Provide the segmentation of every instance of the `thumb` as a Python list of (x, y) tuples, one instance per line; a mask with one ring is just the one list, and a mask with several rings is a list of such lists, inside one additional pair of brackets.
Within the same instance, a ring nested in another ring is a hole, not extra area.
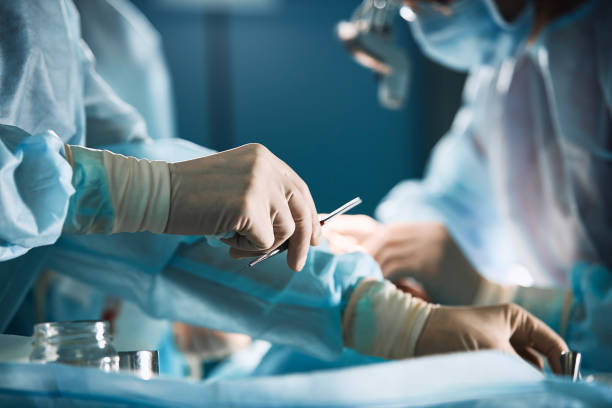
[(512, 331), (512, 335), (510, 340), (514, 347), (520, 350), (529, 347), (542, 354), (546, 357), (554, 373), (561, 374), (561, 367), (560, 358), (562, 353), (568, 350), (568, 346), (562, 338), (543, 322), (519, 306), (514, 305), (510, 305), (510, 319)]

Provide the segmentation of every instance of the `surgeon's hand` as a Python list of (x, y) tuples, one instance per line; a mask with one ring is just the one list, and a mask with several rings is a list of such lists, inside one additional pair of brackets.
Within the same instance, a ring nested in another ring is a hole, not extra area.
[(320, 243), (321, 231), (317, 211), (307, 185), (292, 169), (263, 146), (258, 144), (249, 144), (234, 149), (198, 159), (170, 164), (171, 188), (171, 198), (169, 219), (165, 232), (173, 234), (196, 235), (216, 235), (235, 233), (232, 237), (223, 240), (232, 247), (229, 254), (235, 257), (255, 256), (273, 249), (289, 239), (287, 262), (293, 270), (301, 270), (305, 263), (309, 247)]
[(71, 198), (63, 232), (77, 234), (136, 232), (144, 231), (188, 235), (227, 235), (225, 242), (232, 247), (230, 256), (252, 256), (271, 250), (289, 239), (288, 265), (298, 271), (304, 266), (309, 246), (319, 244), (321, 234), (318, 214), (307, 186), (291, 168), (259, 144), (250, 144), (241, 147), (197, 159), (175, 163), (138, 159), (100, 150), (68, 145), (64, 145), (65, 157), (73, 169), (73, 185), (76, 191)]
[(542, 370), (543, 364), (540, 354), (544, 356), (555, 373), (561, 374), (560, 358), (561, 353), (568, 350), (566, 343), (551, 328), (519, 306), (512, 304), (494, 306), (476, 307), (436, 307), (432, 309), (415, 348), (415, 356), (442, 353), (488, 349), (500, 350), (513, 355), (518, 355)]
[(388, 279), (395, 280), (407, 277), (415, 278), (422, 286), (433, 301), (450, 305), (467, 305), (472, 303), (479, 288), (487, 282), (475, 269), (464, 255), (444, 226), (438, 223), (400, 223), (382, 224), (369, 217), (362, 215), (344, 215), (322, 229), (333, 253), (360, 251), (370, 254), (379, 264), (384, 276)]
[(454, 352), (493, 349), (520, 356), (542, 369), (542, 361), (538, 353), (544, 355), (555, 372), (560, 372), (560, 354), (568, 348), (563, 339), (544, 323), (516, 304), (474, 307), (447, 307), (434, 305), (403, 292), (387, 281), (378, 281), (373, 278), (365, 278), (354, 288), (342, 317), (342, 332), (345, 346), (354, 349), (360, 353), (387, 359), (401, 359), (417, 356)]
[(332, 221), (328, 223), (322, 228), (323, 234), (329, 244), (331, 251), (335, 254), (340, 254), (352, 252), (363, 252), (370, 253), (365, 245), (372, 238), (379, 235), (385, 226), (367, 215), (340, 215), (335, 217)]

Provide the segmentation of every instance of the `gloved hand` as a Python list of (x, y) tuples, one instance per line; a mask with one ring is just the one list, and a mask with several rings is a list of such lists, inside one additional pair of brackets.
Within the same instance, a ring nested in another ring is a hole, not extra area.
[(65, 157), (74, 169), (73, 183), (77, 192), (71, 199), (68, 217), (64, 227), (64, 232), (81, 233), (107, 233), (144, 231), (188, 235), (233, 235), (223, 240), (232, 247), (230, 256), (251, 256), (271, 250), (289, 239), (288, 265), (297, 271), (303, 267), (310, 244), (317, 245), (320, 239), (320, 226), (315, 206), (307, 186), (292, 169), (261, 145), (251, 144), (202, 158), (176, 163), (141, 160), (98, 150), (65, 145)]
[(500, 350), (512, 355), (517, 354), (540, 369), (544, 367), (540, 354), (546, 357), (551, 368), (557, 374), (561, 373), (560, 359), (561, 353), (569, 349), (562, 338), (543, 322), (516, 304), (507, 303), (501, 305), (474, 307), (448, 307), (434, 306), (424, 327), (415, 348), (415, 356), (441, 353), (490, 349)]
[(172, 187), (171, 209), (166, 232), (191, 235), (199, 234), (216, 235), (234, 231), (236, 235), (224, 241), (233, 247), (231, 255), (237, 257), (253, 256), (277, 247), (289, 238), (288, 263), (294, 269), (299, 270), (303, 267), (310, 245), (318, 245), (321, 233), (318, 215), (308, 187), (292, 169), (261, 145), (251, 144), (200, 159), (170, 164)]
[(554, 372), (560, 373), (560, 355), (568, 347), (559, 336), (542, 322), (517, 305), (509, 304), (485, 307), (442, 307), (429, 304), (397, 289), (390, 283), (367, 279), (360, 282), (352, 294), (342, 319), (342, 326), (345, 345), (361, 353), (388, 359), (398, 359), (430, 354), (489, 349), (496, 349), (513, 355), (517, 354), (538, 367), (543, 368), (542, 361), (536, 352), (543, 353)]
[(437, 223), (407, 223), (381, 224), (369, 217), (362, 215), (343, 215), (323, 228), (324, 234), (330, 245), (331, 250), (335, 253), (361, 251), (370, 255), (378, 262), (385, 278), (394, 280), (409, 276), (420, 282), (432, 300), (439, 303), (451, 305), (471, 305), (480, 286), (486, 279), (479, 274), (465, 257), (444, 226)]
[(200, 327), (193, 326), (178, 322), (173, 324), (173, 330), (174, 342), (180, 351), (189, 354), (193, 354), (206, 361), (219, 360), (226, 357), (247, 347), (251, 344), (251, 337), (241, 334), (227, 333)]
[(513, 302), (525, 308), (552, 327), (559, 333), (565, 334), (572, 301), (571, 291), (557, 288), (539, 288), (500, 284), (491, 281), (479, 274), (462, 252), (444, 226), (437, 223), (403, 223), (381, 224), (367, 216), (359, 215), (344, 215), (323, 228), (326, 239), (330, 242), (330, 248), (336, 252), (362, 251), (369, 254), (378, 262), (385, 277), (392, 280), (396, 280), (406, 277), (414, 278), (421, 284), (432, 301), (448, 305), (492, 305)]

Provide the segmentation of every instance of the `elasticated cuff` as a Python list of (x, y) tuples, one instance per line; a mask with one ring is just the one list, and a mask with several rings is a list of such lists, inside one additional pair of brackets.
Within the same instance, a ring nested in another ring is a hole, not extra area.
[(432, 308), (430, 304), (401, 291), (388, 281), (364, 280), (358, 286), (352, 295), (343, 317), (343, 336), (345, 345), (361, 353), (387, 359), (396, 359), (414, 357), (416, 345)]
[(163, 233), (167, 225), (170, 206), (170, 175), (168, 164), (162, 161), (151, 161), (104, 152), (104, 164), (107, 170), (112, 201), (115, 212), (115, 220), (112, 231), (114, 233), (147, 231), (155, 233)]

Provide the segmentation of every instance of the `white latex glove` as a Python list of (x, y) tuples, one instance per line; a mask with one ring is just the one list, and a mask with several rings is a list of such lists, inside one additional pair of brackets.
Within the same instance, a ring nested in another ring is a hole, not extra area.
[(561, 337), (543, 322), (516, 304), (504, 304), (500, 305), (475, 307), (443, 307), (437, 306), (432, 308), (428, 321), (423, 329), (415, 350), (416, 356), (440, 353), (493, 349), (520, 356), (540, 369), (544, 367), (540, 354), (544, 356), (555, 373), (561, 374), (560, 358), (562, 353), (569, 349)]
[(471, 305), (483, 278), (465, 257), (444, 226), (437, 223), (402, 223), (382, 224), (367, 216), (361, 215), (343, 215), (324, 227), (323, 231), (332, 251), (338, 253), (361, 251), (370, 255), (378, 262), (385, 277), (392, 280), (408, 277), (416, 279), (424, 288), (434, 302), (452, 305)]
[(506, 303), (515, 303), (523, 307), (565, 336), (572, 301), (571, 291), (558, 288), (538, 288), (499, 284), (491, 281), (479, 274), (462, 252), (444, 226), (437, 223), (401, 223), (381, 224), (369, 217), (362, 215), (344, 215), (324, 227), (323, 231), (330, 244), (330, 248), (337, 253), (360, 251), (370, 254), (378, 262), (385, 277), (394, 281), (407, 276), (413, 278), (422, 284), (427, 294), (434, 302), (450, 305), (492, 305)]
[(307, 186), (293, 170), (261, 145), (251, 144), (198, 159), (175, 163), (141, 160), (108, 152), (65, 145), (67, 159), (75, 171), (73, 182), (77, 191), (71, 205), (68, 232), (85, 233), (107, 233), (144, 231), (186, 235), (232, 235), (223, 241), (231, 246), (230, 256), (252, 256), (271, 250), (289, 239), (288, 265), (295, 270), (300, 270), (304, 265), (310, 245), (318, 245), (321, 235), (318, 214)]
[(166, 232), (189, 235), (218, 235), (235, 232), (234, 237), (222, 240), (233, 247), (229, 254), (235, 257), (249, 257), (268, 251), (289, 240), (289, 246), (287, 259), (289, 266), (295, 270), (301, 270), (304, 265), (310, 245), (316, 245), (320, 242), (321, 232), (317, 211), (307, 185), (292, 169), (263, 146), (258, 144), (251, 144), (199, 159), (169, 164), (172, 186), (171, 208)]
[(560, 354), (568, 348), (563, 340), (549, 327), (517, 305), (509, 304), (485, 307), (442, 307), (429, 304), (397, 289), (391, 283), (365, 279), (354, 290), (343, 316), (342, 325), (345, 345), (361, 353), (388, 359), (398, 359), (431, 354), (488, 349), (495, 349), (514, 355), (518, 354), (539, 368), (544, 367), (538, 353), (545, 355), (554, 372), (560, 373)]

